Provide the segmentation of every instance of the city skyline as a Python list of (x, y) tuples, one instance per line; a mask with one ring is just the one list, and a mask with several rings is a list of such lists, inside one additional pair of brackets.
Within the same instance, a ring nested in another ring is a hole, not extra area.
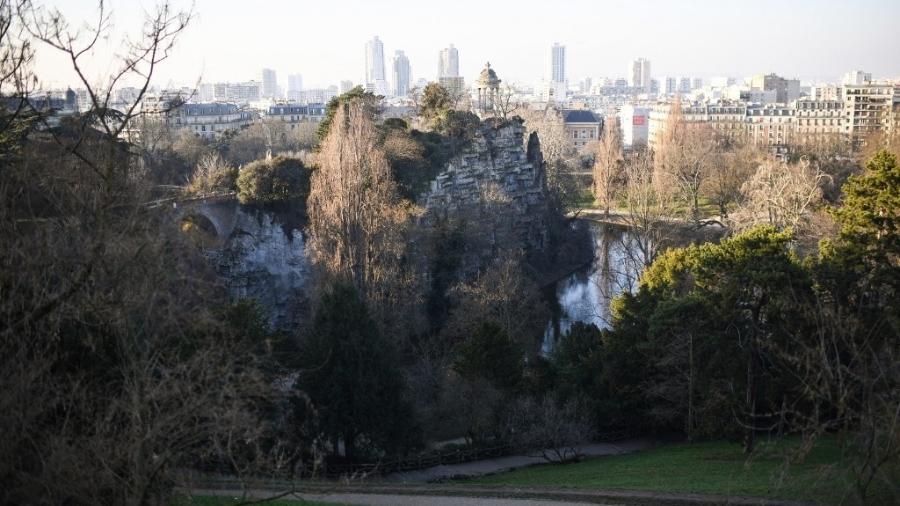
[[(552, 78), (544, 63), (548, 49), (555, 41), (566, 46), (566, 76), (573, 81), (587, 77), (622, 77), (622, 69), (640, 55), (653, 62), (654, 76), (744, 76), (773, 72), (806, 82), (837, 81), (848, 69), (863, 68), (877, 77), (900, 78), (900, 62), (891, 52), (900, 45), (900, 35), (889, 23), (900, 15), (900, 4), (881, 0), (867, 0), (854, 7), (881, 13), (878, 17), (848, 15), (838, 2), (804, 0), (788, 4), (765, 0), (746, 13), (737, 4), (702, 2), (687, 7), (653, 0), (634, 7), (618, 1), (591, 3), (571, 0), (543, 16), (515, 16), (512, 4), (498, 5), (464, 1), (448, 12), (424, 6), (412, 10), (413, 2), (392, 1), (375, 5), (349, 0), (355, 15), (345, 23), (343, 33), (337, 37), (328, 22), (339, 17), (337, 6), (321, 5), (315, 10), (281, 1), (267, 2), (268, 9), (250, 10), (234, 1), (196, 0), (195, 17), (159, 75), (156, 84), (258, 80), (261, 68), (271, 68), (283, 76), (297, 72), (306, 76), (306, 88), (321, 88), (346, 80), (364, 84), (364, 54), (359, 48), (377, 34), (383, 42), (385, 54), (404, 49), (412, 68), (420, 70), (412, 79), (431, 78), (438, 52), (452, 40), (460, 55), (460, 76), (473, 80), (487, 60), (508, 82), (529, 83)], [(121, 35), (140, 26), (141, 9), (129, 9), (126, 0), (110, 0), (114, 30), (104, 51), (111, 55)], [(35, 70), (48, 87), (76, 84), (64, 61), (50, 54), (36, 59)], [(58, 6), (75, 28), (96, 17), (93, 0), (46, 1), (47, 5)], [(474, 8), (492, 18), (491, 14), (504, 15), (510, 22), (484, 30), (465, 30)], [(233, 25), (236, 17), (248, 26), (241, 37), (229, 37), (225, 27)], [(284, 27), (299, 18), (318, 20), (297, 31)], [(572, 35), (595, 33), (603, 25), (604, 37)], [(815, 16), (816, 24), (791, 21)], [(758, 37), (735, 35), (741, 29)], [(176, 6), (189, 7), (188, 1), (175, 1)], [(601, 23), (612, 18), (621, 22)], [(102, 75), (102, 64), (94, 72)]]

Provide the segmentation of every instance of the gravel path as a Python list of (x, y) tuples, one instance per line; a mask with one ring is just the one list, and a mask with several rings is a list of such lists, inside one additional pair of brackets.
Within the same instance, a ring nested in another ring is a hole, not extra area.
[[(497, 473), (547, 462), (539, 456), (529, 456), (521, 455), (496, 458), (465, 463), (439, 466), (413, 471), (393, 473), (385, 477), (386, 481), (396, 483), (424, 483), (444, 481), (454, 478), (465, 478)], [(593, 457), (598, 456), (623, 454), (645, 449), (653, 445), (653, 440), (640, 438), (620, 441), (615, 443), (601, 443), (588, 445), (580, 448), (582, 454)]]

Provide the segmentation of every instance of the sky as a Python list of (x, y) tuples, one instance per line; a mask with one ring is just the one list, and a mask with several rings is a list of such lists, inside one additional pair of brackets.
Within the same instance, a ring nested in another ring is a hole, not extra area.
[[(488, 60), (504, 81), (532, 84), (549, 76), (550, 48), (555, 41), (566, 46), (566, 74), (571, 83), (586, 77), (625, 77), (629, 63), (638, 56), (650, 59), (652, 77), (673, 76), (708, 77), (723, 76), (741, 77), (771, 72), (806, 82), (837, 81), (844, 72), (860, 68), (879, 78), (900, 78), (900, 1), (896, 0), (551, 0), (416, 0), (253, 0), (171, 0), (175, 7), (193, 10), (194, 17), (169, 59), (159, 68), (157, 86), (192, 85), (201, 80), (205, 82), (261, 80), (261, 68), (274, 68), (283, 87), (289, 74), (302, 73), (305, 88), (326, 87), (342, 80), (363, 81), (365, 42), (377, 34), (384, 43), (387, 70), (395, 50), (403, 50), (410, 59), (413, 79), (435, 79), (439, 50), (452, 43), (458, 48), (461, 74), (471, 83)], [(124, 34), (139, 34), (143, 15), (159, 3), (154, 0), (106, 0), (113, 27), (92, 55), (89, 74), (94, 81), (109, 73)], [(67, 86), (75, 81), (67, 60), (45, 48), (38, 48), (34, 69), (46, 88)], [(59, 8), (74, 29), (96, 18), (97, 0), (43, 0), (42, 5)]]

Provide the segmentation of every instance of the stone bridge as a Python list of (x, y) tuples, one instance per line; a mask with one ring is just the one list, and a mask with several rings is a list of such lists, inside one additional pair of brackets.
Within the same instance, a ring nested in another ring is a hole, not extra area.
[(190, 199), (175, 199), (165, 202), (158, 202), (158, 206), (171, 206), (171, 218), (174, 223), (178, 224), (183, 231), (189, 232), (201, 241), (205, 247), (210, 248), (221, 249), (235, 232), (239, 216), (239, 203), (233, 195), (224, 195)]

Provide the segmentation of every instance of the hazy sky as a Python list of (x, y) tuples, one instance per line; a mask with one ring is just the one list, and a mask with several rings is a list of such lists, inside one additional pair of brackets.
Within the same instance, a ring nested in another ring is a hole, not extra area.
[[(471, 83), (488, 60), (504, 80), (532, 83), (549, 75), (550, 46), (556, 41), (566, 45), (567, 78), (572, 82), (585, 77), (624, 77), (630, 60), (642, 56), (651, 60), (653, 76), (744, 76), (767, 71), (808, 81), (835, 80), (847, 70), (862, 69), (880, 77), (900, 77), (900, 0), (635, 0), (629, 1), (607, 0), (441, 0), (316, 0), (196, 0), (193, 6), (195, 17), (180, 41), (174, 55), (160, 69), (158, 85), (191, 84), (201, 77), (208, 82), (259, 79), (261, 67), (275, 68), (283, 85), (289, 73), (302, 73), (305, 88), (322, 87), (347, 79), (359, 84), (364, 74), (364, 43), (376, 34), (384, 41), (387, 71), (395, 49), (404, 50), (409, 58), (414, 79), (436, 77), (438, 51), (452, 42), (459, 50), (461, 74)], [(100, 76), (109, 71), (111, 55), (123, 33), (138, 33), (143, 12), (157, 5), (154, 0), (107, 0), (116, 30), (96, 54), (92, 75)], [(37, 57), (36, 70), (47, 86), (58, 86), (72, 82), (66, 61), (42, 50)], [(96, 0), (45, 0), (46, 5), (59, 7), (74, 27), (96, 16)], [(192, 2), (175, 0), (173, 4), (189, 8)]]

